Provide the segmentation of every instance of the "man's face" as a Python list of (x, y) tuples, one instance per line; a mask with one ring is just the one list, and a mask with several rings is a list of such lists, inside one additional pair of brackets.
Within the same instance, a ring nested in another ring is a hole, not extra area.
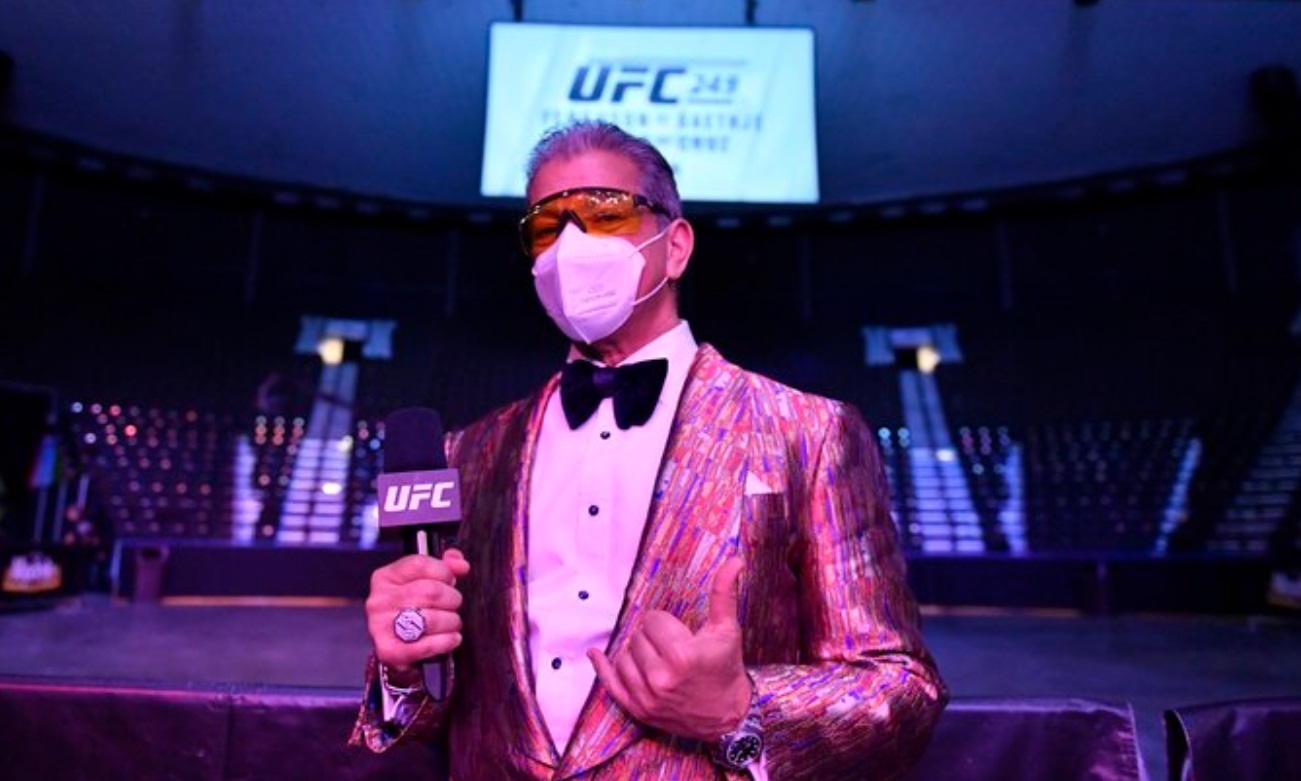
[[(634, 163), (623, 156), (600, 150), (592, 150), (572, 157), (555, 159), (543, 165), (536, 173), (528, 187), (527, 198), (531, 205), (554, 193), (580, 187), (606, 187), (641, 195), (641, 173)], [(666, 240), (657, 240), (642, 248), (646, 263), (638, 287), (638, 296), (644, 295), (665, 276)], [(622, 237), (635, 244), (640, 244), (654, 236), (661, 230), (663, 221), (655, 214), (643, 208), (644, 215), (637, 233)]]

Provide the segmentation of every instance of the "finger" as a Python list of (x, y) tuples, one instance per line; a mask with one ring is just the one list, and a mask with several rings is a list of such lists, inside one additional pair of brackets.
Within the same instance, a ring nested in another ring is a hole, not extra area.
[(593, 666), (598, 679), (605, 687), (617, 704), (627, 712), (636, 717), (637, 713), (628, 693), (618, 672), (604, 653), (600, 649), (592, 648), (587, 650), (587, 655)]
[(451, 634), (460, 633), (462, 626), (462, 619), (458, 613), (450, 611), (431, 609), (420, 610), (425, 622), (425, 628), (423, 638), (443, 634)]
[(393, 606), (400, 609), (404, 607), (427, 608), (452, 611), (458, 611), (463, 603), (463, 597), (458, 589), (445, 583), (436, 581), (422, 581), (410, 585), (397, 594), (391, 596), (397, 599)]
[(664, 667), (665, 662), (655, 645), (647, 636), (645, 632), (637, 632), (630, 638), (627, 648), (627, 654), (631, 656), (636, 666), (648, 680), (654, 671)]
[(470, 570), (470, 564), (465, 558), (463, 553), (458, 548), (448, 548), (444, 553), (442, 557), (442, 561), (451, 571), (455, 578), (460, 578), (466, 576)]
[(458, 631), (427, 635), (412, 646), (419, 646), (420, 660), (426, 660), (442, 655), (449, 654), (461, 645), (463, 641), (463, 635)]
[[(641, 701), (648, 707), (655, 701), (671, 695), (686, 681), (693, 671), (688, 645), (693, 639), (688, 631), (686, 640), (668, 646), (665, 652), (658, 650), (648, 637), (646, 632), (635, 634), (629, 641), (628, 652), (632, 657), (644, 691), (644, 697)], [(637, 700), (637, 694), (634, 690), (633, 697)]]
[(412, 642), (403, 641), (397, 635), (394, 627), (397, 611), (391, 611), (387, 614), (368, 615), (367, 630), (377, 652), (381, 652), (386, 662), (412, 658), (417, 660), (448, 652), (459, 646), (461, 642), (462, 620), (458, 613), (427, 608), (420, 611), (424, 626), (421, 635)]
[(404, 556), (393, 562), (374, 571), (371, 580), (372, 590), (380, 583), (388, 583), (401, 584), (416, 580), (431, 579), (451, 583), (457, 578), (451, 565), (433, 557), (412, 554)]
[(399, 585), (390, 583), (377, 584), (368, 595), (365, 604), (366, 615), (382, 621), (390, 619), (399, 609), (411, 607), (456, 611), (461, 609), (464, 599), (461, 593), (454, 587), (440, 581), (422, 580)]
[(657, 655), (674, 666), (680, 662), (681, 650), (691, 641), (693, 634), (689, 628), (673, 615), (663, 611), (648, 611), (642, 619), (641, 631), (634, 637), (643, 637), (654, 649)]
[(623, 685), (629, 701), (633, 707), (631, 711), (639, 720), (643, 720), (656, 699), (646, 680), (645, 673), (636, 660), (630, 653), (623, 653), (614, 660), (614, 666)]
[(738, 589), (739, 577), (743, 567), (743, 561), (738, 557), (730, 557), (717, 571), (712, 582), (706, 625), (721, 627), (732, 626), (738, 624)]
[(450, 654), (463, 643), (463, 635), (457, 632), (427, 636), (411, 644), (401, 642), (393, 638), (375, 645), (375, 654), (377, 659), (391, 668), (402, 669), (412, 667), (439, 656)]

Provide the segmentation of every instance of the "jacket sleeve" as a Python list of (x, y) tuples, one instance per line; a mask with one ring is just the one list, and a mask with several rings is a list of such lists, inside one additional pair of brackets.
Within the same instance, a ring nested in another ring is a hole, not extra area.
[[(448, 676), (446, 697), (437, 701), (422, 691), (405, 698), (394, 717), (386, 722), (384, 716), (378, 662), (373, 653), (368, 658), (364, 677), (362, 701), (349, 740), (351, 746), (364, 746), (377, 753), (385, 751), (396, 743), (419, 740), (431, 741), (444, 739), (451, 699), (455, 684), (455, 664), (449, 659), (447, 664)], [(449, 432), (444, 438), (443, 447), (448, 454), (453, 454), (462, 432)]]
[(920, 634), (919, 613), (905, 579), (905, 566), (889, 507), (889, 494), (875, 438), (852, 406), (829, 402), (830, 406), (802, 421), (794, 458), (800, 488), (792, 506), (800, 540), (791, 562), (799, 588), (800, 658), (796, 664), (768, 664), (753, 668), (764, 726), (767, 766), (773, 779), (894, 779), (908, 772), (923, 751), (947, 699), (946, 689)]
[[(379, 754), (400, 742), (419, 741), (443, 740), (450, 697), (437, 701), (424, 692), (413, 694), (405, 700), (391, 721), (384, 721), (381, 689), (378, 674), (378, 663), (372, 653), (367, 662), (362, 701), (349, 740), (350, 745), (363, 746)], [(454, 682), (454, 673), (449, 686), (449, 695)]]

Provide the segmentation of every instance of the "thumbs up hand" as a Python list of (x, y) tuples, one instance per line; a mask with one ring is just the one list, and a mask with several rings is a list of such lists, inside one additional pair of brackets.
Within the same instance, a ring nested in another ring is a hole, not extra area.
[(748, 710), (752, 688), (742, 660), (741, 630), (737, 617), (738, 606), (737, 585), (742, 566), (740, 558), (728, 559), (713, 577), (706, 621), (695, 633), (673, 615), (662, 611), (649, 611), (621, 654), (612, 661), (599, 649), (587, 650), (598, 678), (618, 704), (641, 723), (681, 737), (713, 742), (739, 725)]

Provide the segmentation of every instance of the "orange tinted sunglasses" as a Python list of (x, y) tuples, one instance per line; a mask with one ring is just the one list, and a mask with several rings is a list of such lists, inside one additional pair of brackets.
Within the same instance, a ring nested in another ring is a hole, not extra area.
[(542, 199), (530, 207), (519, 223), (520, 245), (527, 256), (535, 258), (554, 244), (567, 222), (572, 221), (584, 232), (597, 236), (623, 236), (636, 234), (642, 227), (643, 209), (670, 217), (666, 209), (643, 195), (612, 188), (582, 187), (557, 192)]

